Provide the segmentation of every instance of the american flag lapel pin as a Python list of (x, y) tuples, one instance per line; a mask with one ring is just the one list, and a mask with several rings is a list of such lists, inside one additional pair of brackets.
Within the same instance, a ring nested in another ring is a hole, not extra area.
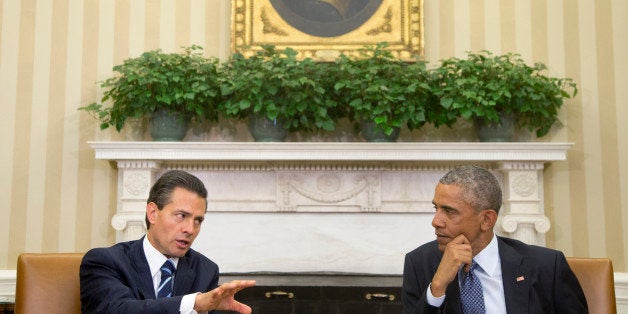
[(525, 280), (524, 276), (518, 276), (516, 279), (517, 282), (521, 282), (521, 281)]

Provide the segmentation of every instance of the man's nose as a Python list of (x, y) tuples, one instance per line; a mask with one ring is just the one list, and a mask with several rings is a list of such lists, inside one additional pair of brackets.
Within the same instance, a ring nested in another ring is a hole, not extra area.
[(183, 232), (187, 234), (192, 234), (194, 231), (194, 219), (187, 219), (183, 224)]
[(437, 211), (436, 211), (432, 220), (432, 225), (434, 228), (443, 227), (443, 223), (442, 214), (441, 214)]

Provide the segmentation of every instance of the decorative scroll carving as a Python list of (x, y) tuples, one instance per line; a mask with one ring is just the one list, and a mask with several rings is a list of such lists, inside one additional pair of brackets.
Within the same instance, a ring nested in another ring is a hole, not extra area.
[(391, 23), (393, 16), (392, 9), (389, 7), (386, 12), (384, 16), (384, 21), (379, 25), (377, 27), (370, 30), (365, 33), (368, 35), (373, 36), (378, 35), (381, 33), (391, 33), (392, 29), (392, 23)]
[(142, 172), (132, 172), (127, 174), (125, 173), (123, 186), (128, 193), (134, 196), (140, 196), (145, 195), (147, 190), (151, 187), (149, 186), (150, 178), (149, 174)]
[(281, 211), (295, 211), (299, 206), (316, 207), (327, 206), (334, 203), (340, 208), (359, 207), (361, 211), (379, 211), (381, 207), (381, 190), (380, 186), (381, 176), (377, 173), (326, 172), (315, 174), (313, 179), (312, 174), (288, 172), (282, 172), (277, 175), (278, 191), (278, 205)]
[(261, 18), (263, 25), (263, 33), (269, 34), (273, 34), (281, 36), (286, 36), (289, 34), (288, 33), (281, 29), (273, 23), (272, 22), (268, 17), (265, 6), (261, 12)]
[(118, 231), (124, 231), (130, 223), (134, 222), (138, 222), (144, 225), (145, 223), (145, 212), (140, 213), (119, 213), (113, 216), (111, 222), (113, 228)]
[(548, 218), (543, 215), (529, 215), (509, 214), (504, 216), (501, 220), (501, 228), (504, 232), (513, 233), (518, 229), (520, 225), (525, 224), (529, 224), (534, 226), (535, 231), (541, 233), (545, 233), (549, 230), (550, 226), (550, 222)]
[(532, 195), (537, 191), (538, 187), (536, 175), (536, 172), (526, 172), (522, 173), (518, 173), (514, 175), (512, 179), (513, 185), (513, 191), (518, 195), (522, 197), (527, 197)]
[(339, 190), (341, 186), (341, 181), (337, 174), (331, 173), (326, 173), (328, 174), (323, 174), (318, 177), (316, 184), (317, 188), (322, 192), (327, 193), (331, 193), (335, 192)]

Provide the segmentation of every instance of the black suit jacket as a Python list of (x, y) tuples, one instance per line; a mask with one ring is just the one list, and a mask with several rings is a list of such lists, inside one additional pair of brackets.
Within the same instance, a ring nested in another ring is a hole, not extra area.
[(218, 266), (206, 257), (191, 249), (178, 262), (173, 290), (173, 297), (156, 299), (150, 269), (143, 250), (143, 239), (116, 244), (108, 248), (98, 248), (88, 251), (83, 258), (80, 268), (80, 288), (82, 313), (179, 313), (179, 308), (183, 295), (196, 292), (204, 292), (214, 289), (218, 283), (219, 273)]
[[(513, 239), (498, 237), (498, 248), (501, 261), (502, 275), (507, 313), (588, 313), (586, 299), (578, 281), (561, 252), (543, 247), (528, 245)], [(462, 313), (459, 286), (457, 276), (447, 288), (445, 300), (442, 306), (438, 308), (428, 305), (426, 297), (426, 291), (437, 269), (443, 254), (439, 251), (436, 241), (431, 241), (406, 254), (404, 267), (402, 299), (404, 314), (431, 313)]]

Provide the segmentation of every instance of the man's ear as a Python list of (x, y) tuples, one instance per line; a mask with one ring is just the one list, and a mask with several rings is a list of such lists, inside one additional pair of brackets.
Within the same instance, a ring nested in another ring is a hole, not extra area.
[(148, 219), (151, 224), (155, 224), (154, 223), (156, 219), (158, 209), (159, 210), (157, 206), (154, 202), (148, 202), (146, 208), (146, 214)]
[(491, 209), (492, 210), (485, 210), (482, 212), (483, 220), (481, 226), (482, 230), (487, 231), (493, 229), (494, 225), (496, 224), (498, 215), (497, 212)]

